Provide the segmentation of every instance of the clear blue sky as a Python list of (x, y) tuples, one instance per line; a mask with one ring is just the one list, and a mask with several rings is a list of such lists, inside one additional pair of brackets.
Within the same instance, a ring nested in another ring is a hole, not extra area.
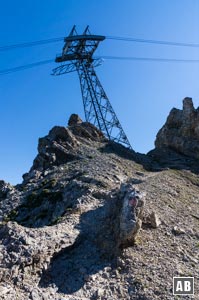
[[(123, 1), (111, 0), (56, 0), (36, 0), (32, 1), (20, 0), (18, 1), (5, 1), (1, 4), (0, 17), (0, 46), (64, 36), (68, 35), (73, 25), (76, 24), (80, 34), (86, 25), (90, 25), (91, 33), (116, 36), (127, 36), (148, 39), (166, 40), (180, 42), (199, 43), (199, 0), (127, 0)], [(37, 152), (38, 138), (44, 136), (55, 125), (61, 125), (65, 126), (71, 113), (77, 113), (84, 118), (80, 88), (77, 74), (70, 74), (57, 77), (50, 76), (51, 70), (57, 64), (52, 64), (14, 73), (0, 77), (1, 108), (0, 115), (1, 138), (0, 143), (0, 178), (15, 184), (20, 183), (22, 174), (28, 171)], [(105, 60), (102, 66), (97, 69), (99, 77), (133, 147), (137, 151), (145, 153), (154, 147), (154, 142), (157, 132), (164, 123), (169, 111), (173, 107), (181, 108), (183, 98), (187, 96), (193, 97), (196, 108), (199, 104), (199, 64), (180, 64), (150, 62), (116, 61)], [(105, 40), (100, 46), (96, 54), (105, 55), (199, 59), (199, 48), (185, 48), (123, 42), (119, 41)], [(0, 63), (0, 69), (18, 66), (47, 59), (52, 59), (62, 49), (63, 43), (59, 42), (38, 47), (26, 48), (5, 52), (1, 52)]]

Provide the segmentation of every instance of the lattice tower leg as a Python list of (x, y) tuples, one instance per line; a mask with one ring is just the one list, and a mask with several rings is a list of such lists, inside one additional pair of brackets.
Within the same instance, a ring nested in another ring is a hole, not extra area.
[(107, 138), (114, 141), (122, 144), (127, 147), (131, 149), (131, 146), (125, 133), (115, 113), (105, 92), (95, 72), (94, 68), (90, 62), (81, 62), (76, 65), (77, 71), (79, 76), (82, 95), (85, 115), (86, 121), (92, 123), (104, 133)]

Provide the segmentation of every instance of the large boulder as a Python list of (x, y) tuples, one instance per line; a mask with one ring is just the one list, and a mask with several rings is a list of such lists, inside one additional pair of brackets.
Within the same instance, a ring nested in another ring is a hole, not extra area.
[(129, 245), (133, 245), (136, 239), (136, 237), (139, 232), (141, 228), (142, 224), (143, 211), (145, 202), (145, 193), (141, 193), (139, 190), (128, 184), (123, 184), (121, 188), (121, 191), (123, 195), (122, 203), (122, 207), (120, 217), (120, 232), (119, 243), (121, 247), (128, 247)]

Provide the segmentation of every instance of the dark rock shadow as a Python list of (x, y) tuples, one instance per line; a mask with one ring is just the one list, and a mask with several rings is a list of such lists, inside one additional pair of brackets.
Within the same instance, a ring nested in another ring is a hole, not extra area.
[(160, 168), (165, 169), (186, 170), (188, 170), (196, 174), (199, 174), (199, 160), (196, 159), (177, 152), (172, 149), (168, 148), (156, 148), (152, 150), (146, 155), (154, 162), (154, 164), (161, 166), (160, 167)]
[(46, 226), (51, 226), (56, 224), (62, 217), (66, 215), (72, 211), (77, 209), (78, 203), (78, 199), (87, 194), (88, 192), (88, 187), (80, 184), (71, 180), (66, 186), (64, 190), (57, 188), (56, 190), (50, 189), (42, 189), (42, 188), (38, 191), (32, 192), (25, 198), (23, 203), (18, 206), (16, 210), (17, 215), (12, 219), (19, 224), (26, 227), (35, 228), (40, 228)]
[(116, 259), (120, 252), (118, 248), (117, 243), (119, 228), (119, 219), (120, 202), (115, 198), (107, 199), (104, 205), (84, 213), (81, 215), (80, 222), (77, 227), (80, 231), (80, 233), (73, 245), (62, 250), (52, 258), (49, 268), (43, 273), (39, 285), (44, 288), (54, 284), (58, 287), (58, 292), (68, 294), (72, 294), (82, 288), (89, 279), (90, 276), (97, 273), (102, 270), (107, 266), (115, 267)]
[(160, 165), (154, 161), (152, 157), (136, 152), (133, 150), (127, 148), (120, 144), (110, 141), (106, 143), (105, 146), (100, 148), (99, 151), (103, 153), (111, 153), (115, 154), (121, 158), (131, 160), (137, 163), (142, 165), (145, 170), (150, 171), (155, 171), (160, 170)]
[(131, 160), (139, 164), (141, 164), (146, 171), (156, 172), (161, 171), (168, 169), (184, 170), (188, 170), (196, 174), (199, 174), (199, 160), (182, 154), (177, 152), (172, 149), (168, 148), (157, 148), (152, 150), (146, 154), (142, 154), (129, 149), (119, 144), (109, 141), (105, 146), (99, 149), (100, 152), (105, 153), (113, 153), (123, 158)]

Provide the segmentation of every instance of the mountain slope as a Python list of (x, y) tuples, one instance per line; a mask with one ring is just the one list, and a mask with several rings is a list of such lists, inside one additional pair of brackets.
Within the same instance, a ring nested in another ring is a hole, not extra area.
[[(44, 299), (63, 299), (99, 299), (108, 300), (129, 299), (152, 300), (156, 299), (169, 300), (174, 299), (172, 292), (172, 276), (195, 276), (195, 293), (198, 294), (199, 266), (199, 180), (196, 170), (191, 167), (198, 164), (197, 160), (191, 160), (191, 166), (182, 154), (175, 153), (175, 163), (173, 169), (157, 158), (159, 153), (156, 149), (146, 156), (134, 152), (107, 140), (97, 128), (73, 116), (70, 120), (68, 128), (55, 126), (47, 136), (39, 140), (38, 153), (29, 172), (24, 175), (24, 182), (20, 185), (13, 187), (1, 181), (0, 188), (0, 207), (1, 219), (0, 238), (1, 242), (0, 267), (0, 299)], [(183, 299), (190, 299), (188, 295)]]

